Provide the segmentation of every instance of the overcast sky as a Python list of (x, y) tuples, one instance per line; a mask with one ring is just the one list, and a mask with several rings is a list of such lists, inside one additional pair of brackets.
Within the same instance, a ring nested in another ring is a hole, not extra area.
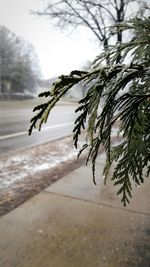
[(50, 21), (43, 19), (38, 18), (30, 14), (29, 10), (37, 10), (41, 5), (42, 0), (0, 0), (0, 25), (4, 25), (14, 32), (18, 35), (24, 38), (28, 41), (34, 46), (38, 56), (41, 68), (44, 78), (50, 78), (62, 74), (67, 74), (70, 70), (78, 68), (85, 64), (86, 60), (92, 60), (98, 53), (98, 44), (92, 41), (92, 38), (86, 30), (85, 28), (78, 29), (78, 31), (74, 32), (71, 36), (67, 34), (62, 33), (58, 30), (52, 28)]

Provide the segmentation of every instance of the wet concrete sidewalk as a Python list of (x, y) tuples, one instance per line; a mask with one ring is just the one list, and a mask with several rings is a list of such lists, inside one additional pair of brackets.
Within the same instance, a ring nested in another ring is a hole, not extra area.
[(27, 202), (6, 215), (0, 218), (0, 267), (106, 267), (150, 267), (150, 203), (149, 199), (150, 183), (148, 180), (140, 187), (133, 191), (133, 199), (131, 203), (127, 208), (123, 208), (119, 200), (116, 196), (115, 190), (110, 182), (106, 187), (103, 185), (102, 172), (102, 167), (104, 163), (104, 154), (99, 157), (97, 164), (97, 187), (92, 183), (91, 172), (91, 166), (86, 167), (84, 166), (75, 170)]

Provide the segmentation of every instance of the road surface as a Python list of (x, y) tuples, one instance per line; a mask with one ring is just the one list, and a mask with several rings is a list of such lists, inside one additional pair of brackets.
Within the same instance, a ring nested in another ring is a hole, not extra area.
[(68, 135), (72, 133), (74, 118), (75, 120), (75, 115), (74, 111), (76, 106), (68, 105), (64, 105), (55, 107), (50, 116), (46, 125), (43, 126), (41, 132), (35, 131), (33, 133), (30, 137), (27, 131), (29, 127), (31, 117), (33, 116), (32, 110), (31, 108), (19, 109), (0, 108), (0, 155), (16, 150), (25, 148), (44, 143), (50, 141), (55, 140)]

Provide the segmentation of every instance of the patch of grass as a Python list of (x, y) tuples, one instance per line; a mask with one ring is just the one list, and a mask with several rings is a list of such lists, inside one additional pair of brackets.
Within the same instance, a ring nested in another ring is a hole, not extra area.
[(0, 108), (27, 108), (32, 107), (37, 104), (40, 104), (40, 102), (38, 98), (34, 99), (28, 100), (18, 100), (0, 101)]
[[(43, 101), (43, 99), (37, 98), (29, 100), (18, 100), (0, 101), (0, 108), (18, 109), (25, 108), (33, 108), (37, 105), (41, 104)], [(62, 99), (64, 100), (60, 101), (59, 105), (76, 105), (77, 101), (75, 101), (67, 99)]]

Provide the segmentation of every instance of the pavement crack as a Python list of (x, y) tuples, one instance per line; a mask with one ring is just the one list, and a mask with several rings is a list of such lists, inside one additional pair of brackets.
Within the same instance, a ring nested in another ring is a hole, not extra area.
[(83, 202), (92, 204), (97, 206), (101, 206), (114, 209), (123, 211), (124, 212), (132, 213), (142, 216), (140, 215), (145, 216), (146, 216), (150, 217), (150, 213), (145, 212), (141, 211), (134, 210), (122, 207), (120, 207), (109, 204), (101, 202), (98, 203), (90, 200), (84, 199), (78, 197), (72, 196), (65, 194), (49, 191), (44, 190), (43, 192), (47, 194), (60, 195), (58, 196), (65, 197), (71, 199), (73, 199)]

